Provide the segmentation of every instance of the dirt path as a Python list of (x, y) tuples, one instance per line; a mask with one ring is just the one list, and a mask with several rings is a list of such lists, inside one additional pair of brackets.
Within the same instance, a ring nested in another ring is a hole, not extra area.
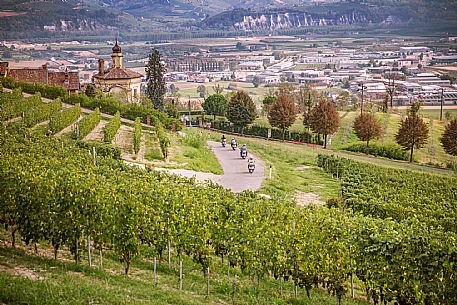
[(132, 128), (124, 125), (121, 125), (114, 139), (112, 144), (121, 148), (122, 152), (121, 157), (122, 159), (133, 160), (133, 133)]

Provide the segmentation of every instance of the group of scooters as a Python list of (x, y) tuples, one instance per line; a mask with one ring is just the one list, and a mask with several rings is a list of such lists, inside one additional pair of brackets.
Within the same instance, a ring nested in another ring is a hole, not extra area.
[[(248, 169), (249, 173), (253, 173), (255, 169), (255, 162), (252, 156), (251, 155), (248, 159)], [(243, 144), (241, 148), (240, 149), (240, 155), (242, 159), (246, 159), (248, 155), (246, 144)], [(231, 149), (235, 151), (237, 147), (237, 143), (235, 138), (232, 138), (231, 141)], [(222, 135), (221, 140), (222, 147), (226, 147), (226, 139), (225, 135)]]

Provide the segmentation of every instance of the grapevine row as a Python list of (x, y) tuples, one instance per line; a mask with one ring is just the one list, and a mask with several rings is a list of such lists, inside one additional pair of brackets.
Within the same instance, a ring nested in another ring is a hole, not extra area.
[(77, 105), (70, 108), (64, 110), (60, 112), (56, 112), (51, 116), (49, 124), (49, 129), (53, 135), (61, 131), (68, 126), (75, 122), (80, 117), (81, 113), (81, 109), (78, 103)]
[(111, 143), (113, 140), (119, 129), (121, 125), (121, 121), (120, 114), (121, 113), (117, 112), (116, 113), (112, 119), (106, 124), (103, 130), (104, 136), (104, 142), (107, 143)]
[[(56, 256), (60, 247), (67, 246), (78, 262), (84, 237), (89, 235), (96, 248), (101, 250), (112, 249), (123, 263), (128, 274), (132, 259), (140, 255), (141, 244), (150, 245), (153, 255), (162, 257), (169, 242), (179, 256), (191, 256), (205, 271), (216, 255), (247, 273), (260, 279), (271, 276), (290, 281), (311, 291), (316, 284), (326, 287), (340, 299), (348, 288), (350, 274), (356, 276), (364, 283), (368, 293), (378, 301), (395, 301), (401, 304), (455, 304), (457, 285), (457, 238), (456, 233), (433, 228), (422, 222), (410, 220), (395, 221), (348, 213), (338, 209), (297, 207), (294, 203), (281, 199), (268, 200), (248, 191), (237, 195), (214, 184), (198, 185), (194, 180), (131, 168), (109, 158), (98, 157), (94, 165), (93, 156), (75, 146), (73, 141), (29, 135), (3, 133), (0, 139), (0, 196), (2, 200), (0, 215), (27, 243), (47, 240), (53, 245)], [(342, 172), (343, 180), (347, 173), (345, 168)]]
[(101, 116), (99, 108), (96, 108), (93, 112), (80, 120), (74, 133), (73, 136), (76, 139), (82, 139), (85, 137), (99, 124)]

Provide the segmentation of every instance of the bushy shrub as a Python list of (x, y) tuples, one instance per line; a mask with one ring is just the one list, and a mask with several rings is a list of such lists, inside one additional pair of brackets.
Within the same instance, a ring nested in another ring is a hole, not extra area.
[(106, 143), (110, 143), (112, 142), (120, 127), (121, 123), (120, 117), (120, 113), (118, 111), (113, 118), (106, 124), (103, 130), (104, 134), (104, 142)]
[(204, 147), (206, 144), (206, 137), (202, 134), (197, 132), (189, 131), (184, 138), (184, 143), (186, 143), (188, 145), (198, 149)]
[[(317, 139), (314, 135), (307, 131), (299, 132), (293, 132), (286, 130), (285, 133), (285, 141), (298, 141), (304, 143), (318, 143)], [(268, 127), (256, 125), (250, 125), (245, 127), (243, 131), (243, 135), (248, 135), (266, 138), (268, 137)], [(218, 121), (212, 122), (212, 127), (219, 130), (236, 133), (241, 133), (241, 128), (235, 126), (228, 122)], [(277, 128), (271, 128), (271, 138), (275, 139), (282, 140), (282, 131)]]
[(384, 144), (376, 143), (372, 143), (367, 148), (366, 143), (357, 143), (342, 147), (343, 151), (344, 150), (355, 152), (363, 153), (375, 156), (383, 157), (396, 160), (402, 160), (406, 161), (409, 160), (409, 156), (408, 152), (403, 149), (400, 145), (394, 143)]

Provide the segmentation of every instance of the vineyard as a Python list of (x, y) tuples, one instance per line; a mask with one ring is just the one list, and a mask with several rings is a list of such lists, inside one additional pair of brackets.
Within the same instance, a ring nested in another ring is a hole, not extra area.
[[(215, 185), (201, 185), (192, 180), (131, 168), (110, 158), (90, 154), (70, 140), (35, 135), (22, 130), (15, 132), (2, 130), (0, 146), (0, 195), (3, 202), (0, 213), (10, 232), (14, 246), (17, 234), (25, 244), (50, 243), (58, 260), (61, 248), (68, 248), (77, 263), (88, 249), (87, 244), (100, 255), (114, 255), (123, 263), (125, 274), (129, 275), (132, 262), (140, 256), (166, 258), (170, 248), (180, 261), (185, 257), (193, 259), (200, 268), (202, 278), (220, 260), (242, 273), (252, 277), (255, 291), (261, 281), (276, 279), (279, 288), (282, 283), (292, 283), (297, 287), (303, 287), (310, 296), (317, 287), (324, 288), (340, 302), (346, 295), (352, 278), (362, 282), (370, 299), (375, 303), (396, 301), (400, 304), (454, 304), (457, 300), (455, 294), (457, 288), (455, 263), (457, 259), (456, 234), (451, 226), (452, 220), (442, 222), (438, 217), (427, 223), (406, 217), (394, 220), (352, 213), (336, 208), (304, 208), (280, 199), (269, 200), (248, 192), (236, 195)], [(455, 202), (455, 180), (449, 180), (443, 187), (434, 189), (428, 200), (415, 204), (418, 215), (426, 210), (420, 206), (432, 202), (438, 207)], [(351, 175), (342, 164), (336, 174), (343, 179), (343, 199), (348, 191), (345, 179)], [(433, 181), (423, 186), (432, 187)]]
[[(320, 154), (316, 164), (342, 182), (341, 197), (329, 201), (328, 207), (300, 206), (283, 198), (275, 197), (268, 199), (251, 192), (237, 194), (210, 183), (201, 184), (191, 179), (133, 168), (118, 160), (120, 154), (101, 143), (96, 146), (68, 137), (49, 137), (25, 128), (18, 122), (0, 126), (0, 220), (8, 231), (12, 247), (23, 245), (50, 245), (55, 261), (62, 259), (62, 252), (69, 252), (76, 264), (82, 264), (84, 256), (93, 270), (92, 260), (96, 258), (102, 274), (111, 272), (103, 262), (112, 258), (120, 262), (127, 277), (136, 273), (133, 267), (140, 259), (144, 259), (143, 269), (154, 270), (154, 277), (149, 279), (152, 290), (162, 278), (156, 276), (157, 262), (167, 261), (170, 269), (172, 257), (179, 266), (179, 291), (182, 292), (182, 261), (193, 261), (193, 270), (185, 270), (202, 281), (208, 279), (207, 298), (210, 296), (210, 273), (216, 278), (227, 272), (223, 296), (226, 303), (236, 300), (236, 276), (252, 278), (253, 299), (238, 300), (240, 304), (295, 303), (299, 288), (305, 290), (305, 299), (326, 290), (337, 304), (346, 302), (354, 282), (372, 304), (457, 304), (457, 233), (456, 223), (457, 178), (390, 169)], [(8, 121), (40, 105), (36, 97), (24, 98), (18, 92), (0, 95), (0, 108), (3, 121)], [(58, 100), (35, 121), (50, 119), (54, 133), (77, 121), (81, 111), (79, 105), (59, 111)], [(111, 142), (120, 126), (120, 116), (116, 115), (105, 127), (105, 142)], [(85, 133), (99, 121), (98, 111), (78, 121), (79, 131)], [(168, 154), (167, 138), (163, 128), (159, 126), (157, 132), (163, 154)], [(20, 302), (13, 294), (4, 293), (0, 290), (0, 302)], [(134, 146), (139, 147), (141, 131), (138, 120), (134, 129)], [(265, 296), (264, 285), (275, 282), (277, 291)], [(294, 296), (282, 294), (286, 287), (294, 289)], [(96, 303), (110, 303), (100, 298)]]

